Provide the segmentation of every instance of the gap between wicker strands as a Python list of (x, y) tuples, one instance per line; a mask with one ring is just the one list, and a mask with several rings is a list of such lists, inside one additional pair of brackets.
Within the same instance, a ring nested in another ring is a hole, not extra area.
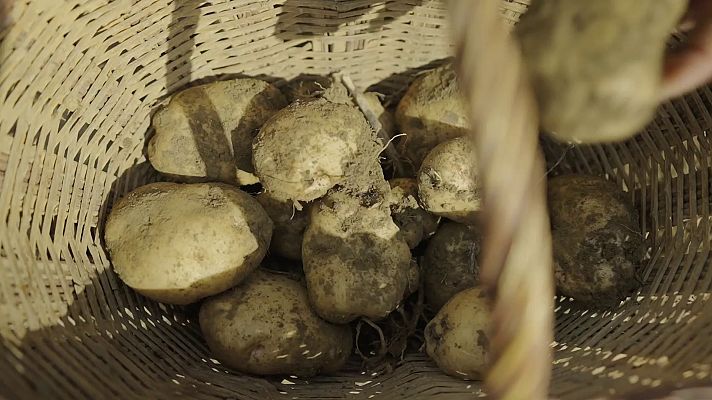
[(490, 331), (490, 368), (485, 380), (485, 386), (490, 398), (513, 400), (525, 399), (540, 400), (547, 398), (552, 359), (550, 344), (553, 339), (553, 286), (551, 237), (546, 203), (544, 159), (538, 146), (538, 127), (536, 106), (524, 72), (518, 47), (511, 38), (498, 12), (498, 1), (450, 1), (453, 27), (458, 53), (457, 61), (463, 89), (469, 98), (479, 169), (484, 188), (484, 202), (485, 244), (483, 250), (481, 279), (484, 287), (494, 299)]

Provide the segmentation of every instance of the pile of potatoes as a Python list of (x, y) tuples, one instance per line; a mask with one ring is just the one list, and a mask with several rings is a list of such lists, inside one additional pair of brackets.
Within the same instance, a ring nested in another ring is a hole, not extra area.
[[(358, 320), (382, 321), (416, 292), (421, 291), (431, 320), (423, 326), (427, 353), (447, 373), (468, 379), (480, 379), (487, 363), (489, 303), (478, 286), (478, 259), (484, 235), (476, 224), (482, 196), (472, 143), (465, 135), (470, 126), (452, 66), (448, 64), (417, 77), (392, 114), (382, 108), (376, 95), (367, 94), (382, 121), (395, 121), (395, 131), (406, 135), (396, 146), (409, 167), (404, 176), (392, 176), (380, 163), (384, 145), (340, 82), (326, 78), (287, 86), (283, 92), (265, 81), (244, 78), (191, 87), (173, 96), (153, 117), (154, 134), (148, 145), (148, 160), (167, 180), (139, 187), (114, 204), (105, 226), (105, 240), (115, 271), (128, 286), (156, 301), (179, 305), (201, 302), (199, 320), (203, 336), (215, 358), (232, 369), (253, 374), (293, 374), (303, 376), (338, 371), (354, 352), (353, 327)], [(561, 293), (593, 305), (613, 305), (636, 288), (635, 272), (641, 257), (642, 240), (634, 210), (627, 197), (602, 178), (571, 175), (551, 180), (550, 198), (556, 260), (556, 281)], [(285, 273), (275, 266), (298, 265), (297, 273)]]

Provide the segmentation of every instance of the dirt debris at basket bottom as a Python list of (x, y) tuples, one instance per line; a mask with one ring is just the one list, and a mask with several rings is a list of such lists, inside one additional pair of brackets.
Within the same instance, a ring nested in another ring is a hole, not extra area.
[[(465, 379), (481, 379), (487, 362), (489, 305), (478, 286), (479, 265), (477, 261), (484, 237), (477, 224), (480, 197), (477, 172), (469, 139), (459, 134), (467, 128), (466, 120), (442, 112), (451, 102), (460, 102), (449, 66), (428, 73), (414, 83), (400, 103), (397, 132), (413, 132), (414, 140), (406, 154), (393, 153), (411, 165), (420, 165), (407, 176), (395, 176), (385, 152), (387, 138), (378, 138), (349, 91), (334, 78), (303, 79), (283, 96), (270, 84), (252, 79), (240, 79), (188, 89), (175, 95), (153, 121), (157, 132), (149, 147), (150, 162), (169, 179), (185, 183), (154, 183), (134, 190), (113, 206), (106, 225), (105, 240), (115, 271), (128, 286), (156, 301), (182, 305), (201, 301), (199, 319), (202, 332), (215, 358), (231, 369), (250, 374), (309, 376), (337, 372), (350, 356), (362, 358), (363, 368), (372, 373), (389, 373), (408, 352), (427, 352), (444, 372)], [(564, 176), (551, 179), (549, 195), (556, 271), (555, 278), (559, 292), (595, 307), (613, 307), (638, 287), (636, 276), (645, 246), (629, 196), (599, 176)], [(384, 121), (393, 120), (392, 110), (373, 103), (380, 97), (371, 93), (365, 107)], [(253, 196), (238, 185), (259, 179), (261, 187)], [(226, 153), (210, 144), (225, 139)], [(429, 110), (423, 106), (430, 99), (441, 108)], [(179, 152), (193, 161), (174, 158)]]

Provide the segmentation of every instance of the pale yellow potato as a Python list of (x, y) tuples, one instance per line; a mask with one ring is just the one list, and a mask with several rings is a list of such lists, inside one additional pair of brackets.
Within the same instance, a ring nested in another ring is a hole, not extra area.
[(562, 294), (586, 303), (592, 307), (613, 307), (640, 286), (637, 273), (645, 253), (645, 245), (638, 221), (638, 215), (629, 197), (614, 184), (600, 177), (585, 175), (564, 175), (549, 180), (548, 192), (553, 244), (555, 281), (558, 291)]
[(270, 251), (275, 254), (293, 260), (301, 260), (301, 249), (304, 231), (308, 222), (308, 213), (302, 210), (297, 210), (295, 206), (292, 202), (284, 202), (273, 199), (268, 193), (264, 192), (255, 197), (265, 210), (272, 220), (274, 224), (274, 229), (270, 247)]
[(279, 112), (263, 126), (253, 144), (253, 159), (256, 173), (269, 195), (278, 201), (310, 201), (325, 195), (329, 189), (351, 177), (360, 173), (366, 164), (378, 159), (380, 148), (369, 125), (360, 111), (354, 107), (346, 104), (336, 104), (323, 99), (303, 103), (297, 102)]
[(479, 380), (483, 378), (487, 367), (489, 343), (488, 335), (490, 311), (489, 302), (480, 288), (475, 287), (460, 292), (451, 299), (426, 326), (425, 333), (426, 352), (434, 360), (441, 370), (450, 375), (464, 379)]
[(438, 144), (444, 141), (465, 135), (469, 132), (470, 126), (467, 102), (460, 89), (458, 81), (452, 64), (448, 63), (433, 70), (424, 73), (412, 83), (398, 105), (395, 113), (395, 117), (400, 133), (406, 134), (405, 138), (401, 140), (403, 155), (412, 162), (413, 171), (417, 171), (426, 155)]
[(213, 356), (226, 366), (247, 373), (265, 375), (283, 374), (304, 377), (337, 371), (344, 365), (351, 353), (353, 344), (350, 326), (332, 324), (320, 319), (310, 307), (306, 289), (302, 284), (284, 275), (257, 270), (238, 286), (226, 292), (206, 300), (201, 306), (199, 317), (201, 330)]
[(418, 202), (417, 193), (418, 189), (416, 180), (409, 178), (397, 178), (389, 180), (393, 202), (391, 209), (391, 213), (394, 221), (398, 226), (403, 237), (411, 249), (415, 248), (420, 243), (434, 234), (437, 229), (440, 218), (423, 209)]
[(688, 0), (544, 0), (533, 2), (516, 27), (524, 59), (537, 100), (542, 128), (562, 141), (578, 143), (591, 143), (619, 141), (629, 138), (651, 121), (659, 103), (666, 43), (687, 7)]
[(479, 280), (479, 268), (478, 259), (482, 246), (482, 235), (478, 227), (461, 224), (454, 222), (444, 222), (428, 243), (423, 259), (422, 279), (424, 284), (424, 293), (426, 302), (435, 311), (439, 310), (449, 299), (459, 292), (476, 285)]
[(287, 105), (281, 92), (269, 83), (255, 79), (244, 78), (211, 83), (186, 89), (173, 96), (168, 104), (154, 115), (152, 122), (155, 132), (149, 143), (147, 151), (149, 160), (156, 170), (181, 182), (198, 182), (219, 181), (232, 184), (244, 185), (258, 182), (252, 164), (252, 142), (258, 129), (275, 113)]
[(409, 289), (409, 284), (415, 283), (415, 273), (412, 269), (410, 250), (391, 217), (388, 199), (388, 185), (381, 176), (381, 180), (354, 193), (349, 188), (333, 191), (311, 207), (310, 222), (305, 233), (302, 247), (304, 268), (311, 304), (319, 315), (332, 322), (345, 323), (362, 316), (375, 320), (383, 319), (398, 306)]
[(114, 269), (128, 286), (148, 297), (161, 302), (175, 304), (189, 304), (205, 297), (219, 293), (237, 284), (260, 264), (269, 246), (273, 225), (267, 214), (252, 196), (229, 185), (212, 183), (196, 184), (154, 183), (136, 189), (123, 198), (113, 207), (106, 223), (105, 240)]
[(476, 161), (474, 148), (469, 138), (461, 137), (444, 142), (438, 145), (431, 151), (423, 162), (417, 176), (418, 188), (418, 196), (421, 204), (428, 212), (465, 224), (474, 224), (477, 212), (481, 209), (482, 195), (481, 183), (476, 166)]

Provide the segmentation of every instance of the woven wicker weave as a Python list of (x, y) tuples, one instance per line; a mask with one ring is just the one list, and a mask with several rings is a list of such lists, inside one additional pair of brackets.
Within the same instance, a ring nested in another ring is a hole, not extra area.
[[(147, 163), (143, 152), (152, 110), (170, 94), (190, 83), (241, 75), (262, 77), (281, 85), (301, 74), (324, 74), (338, 70), (350, 75), (358, 87), (372, 87), (395, 97), (418, 72), (453, 54), (445, 5), (439, 1), (417, 0), (220, 0), (204, 1), (182, 0), (17, 0), (11, 15), (13, 24), (0, 32), (0, 290), (0, 396), (10, 398), (102, 398), (293, 399), (361, 398), (392, 399), (462, 399), (479, 392), (479, 383), (460, 381), (443, 375), (424, 355), (411, 355), (391, 374), (373, 377), (361, 372), (357, 363), (338, 375), (305, 381), (293, 378), (268, 380), (227, 372), (209, 355), (190, 312), (146, 300), (125, 287), (113, 273), (101, 243), (102, 221), (115, 200), (135, 187), (160, 179)], [(544, 147), (552, 173), (583, 172), (605, 175), (629, 193), (642, 214), (642, 228), (650, 243), (649, 257), (640, 275), (645, 284), (639, 295), (610, 312), (590, 312), (565, 299), (558, 299), (551, 392), (557, 398), (580, 399), (673, 385), (709, 384), (712, 365), (712, 288), (710, 202), (712, 91), (705, 89), (663, 106), (655, 121), (634, 139), (622, 144), (570, 148), (545, 141)], [(513, 23), (526, 8), (526, 0), (501, 2), (504, 16)]]

